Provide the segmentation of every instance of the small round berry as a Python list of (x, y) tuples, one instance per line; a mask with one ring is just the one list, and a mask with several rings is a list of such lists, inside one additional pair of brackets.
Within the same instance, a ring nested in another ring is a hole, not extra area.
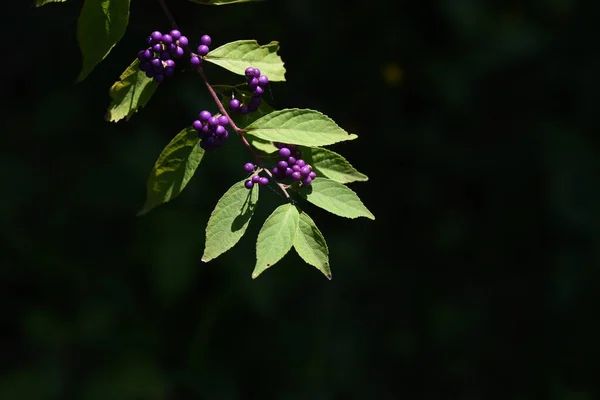
[(246, 172), (250, 172), (254, 171), (255, 167), (252, 163), (249, 162), (244, 165), (244, 169)]
[(152, 51), (154, 51), (156, 53), (160, 53), (163, 49), (163, 48), (162, 44), (156, 44), (152, 46)]
[(170, 60), (172, 57), (171, 53), (167, 51), (162, 51), (160, 54), (160, 59), (163, 60)]
[(282, 147), (279, 151), (279, 156), (283, 158), (290, 157), (291, 153), (291, 151), (286, 147)]
[(255, 110), (257, 110), (262, 100), (261, 98), (257, 96), (253, 96), (251, 99), (249, 104), (248, 105), (249, 108)]
[(252, 188), (254, 184), (251, 180), (246, 180), (244, 184), (244, 186), (248, 189), (252, 189)]
[(317, 175), (316, 172), (312, 171), (311, 171), (308, 176), (312, 179), (314, 180), (315, 179)]
[(192, 56), (190, 59), (190, 63), (193, 67), (197, 67), (201, 64), (201, 60), (200, 58), (196, 56)]
[(231, 99), (229, 103), (229, 107), (232, 112), (238, 111), (241, 105), (240, 101), (237, 99)]
[(305, 161), (301, 159), (297, 159), (296, 163), (294, 164), (300, 167), (304, 167), (306, 164), (306, 162)]
[(173, 76), (175, 72), (175, 68), (173, 67), (165, 67), (164, 74), (165, 76), (169, 77)]
[(307, 185), (311, 183), (312, 182), (312, 178), (309, 176), (307, 176), (302, 179), (302, 184)]
[(189, 41), (187, 37), (185, 36), (181, 36), (177, 41), (178, 45), (182, 47), (187, 47), (189, 43)]
[(260, 177), (259, 182), (260, 184), (264, 186), (269, 184), (269, 179), (266, 177)]
[(182, 35), (180, 31), (178, 30), (171, 30), (171, 32), (169, 33), (173, 40), (178, 40), (181, 36)]
[(247, 67), (245, 71), (245, 75), (249, 78), (254, 77), (255, 73), (255, 68), (251, 67)]
[(161, 39), (164, 44), (168, 45), (172, 43), (173, 43), (173, 39), (171, 35), (167, 34), (164, 34)]
[(175, 58), (181, 58), (184, 54), (184, 49), (181, 47), (177, 46), (173, 52), (172, 53)]
[(168, 68), (174, 68), (176, 64), (174, 63), (176, 62), (170, 59), (164, 62), (165, 67)]
[(149, 62), (145, 61), (139, 64), (139, 69), (142, 71), (147, 71), (151, 66)]
[(203, 135), (207, 137), (211, 135), (211, 131), (209, 126), (208, 125), (204, 125), (201, 130), (202, 130)]
[(279, 169), (277, 168), (279, 167), (275, 167), (273, 168), (272, 169), (272, 173), (275, 175), (279, 175), (280, 173)]
[(210, 119), (212, 115), (209, 111), (205, 110), (199, 114), (199, 118), (201, 121), (206, 122)]
[(259, 87), (256, 87), (253, 91), (254, 94), (258, 96), (262, 96), (260, 95), (264, 94), (264, 89), (262, 87), (258, 86)]
[(284, 147), (288, 147), (284, 144), (279, 142), (274, 142), (275, 148), (276, 146), (279, 150), (280, 149)]
[(293, 170), (293, 169), (288, 167), (288, 168), (285, 169), (285, 176), (291, 176), (294, 171)]
[(296, 161), (296, 158), (292, 156), (290, 156), (287, 160), (289, 166), (291, 166), (295, 165)]
[(300, 170), (300, 174), (301, 172), (302, 176), (306, 176), (305, 177), (309, 175), (311, 171), (311, 169), (309, 165), (304, 165)]
[(154, 76), (154, 80), (158, 83), (161, 83), (164, 79), (165, 78), (163, 74), (157, 74)]
[(193, 129), (195, 129), (197, 131), (201, 131), (203, 127), (203, 123), (199, 120), (194, 120), (192, 124)]
[(215, 135), (217, 135), (219, 137), (223, 136), (225, 134), (226, 130), (222, 125), (217, 125), (214, 129)]
[(219, 136), (219, 139), (225, 140), (225, 138), (226, 140), (229, 134), (227, 130), (225, 128), (224, 134), (221, 136)]
[(260, 75), (258, 79), (258, 82), (259, 86), (264, 87), (268, 85), (269, 81), (267, 76), (265, 75)]
[(208, 46), (204, 45), (199, 45), (197, 49), (197, 54), (200, 56), (205, 56), (208, 54), (209, 50)]
[(259, 78), (261, 74), (261, 71), (257, 68), (255, 68), (254, 71), (254, 77)]
[(138, 52), (137, 57), (138, 55), (138, 60), (141, 61), (145, 61), (144, 52), (144, 50), (142, 50)]
[(248, 86), (250, 90), (253, 90), (257, 88), (258, 86), (258, 79), (254, 77), (253, 77), (248, 80)]
[(149, 78), (152, 78), (154, 76), (154, 72), (150, 67), (149, 69), (145, 71), (145, 75)]
[(277, 167), (280, 169), (285, 171), (285, 170), (288, 166), (287, 162), (282, 160), (277, 163)]
[(215, 126), (219, 125), (219, 121), (218, 117), (212, 116), (208, 119), (208, 124), (214, 127), (217, 127)]
[(292, 170), (295, 172), (299, 172), (301, 168), (301, 167), (296, 164), (292, 166)]
[(294, 171), (291, 175), (292, 179), (296, 180), (300, 180), (302, 177), (300, 172), (296, 171)]
[(251, 179), (253, 183), (259, 183), (260, 181), (260, 177), (257, 175), (253, 175)]
[(225, 126), (229, 124), (229, 120), (226, 115), (222, 115), (218, 117), (218, 121), (219, 125)]
[(244, 105), (240, 107), (240, 113), (245, 114), (246, 114), (250, 111), (249, 110), (248, 106)]
[(163, 71), (164, 69), (164, 67), (160, 59), (153, 59), (151, 62), (152, 67), (154, 71), (158, 73)]
[(153, 31), (150, 36), (152, 40), (156, 43), (162, 39), (162, 33), (158, 31)]
[(208, 35), (204, 35), (200, 38), (200, 42), (202, 45), (209, 46), (210, 46), (211, 42), (211, 37)]

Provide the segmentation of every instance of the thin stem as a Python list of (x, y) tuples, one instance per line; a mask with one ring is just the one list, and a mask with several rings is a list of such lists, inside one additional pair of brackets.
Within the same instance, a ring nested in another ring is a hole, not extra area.
[[(271, 179), (280, 189), (288, 200), (290, 196), (286, 189), (286, 185), (275, 181), (271, 172), (271, 171), (263, 167), (262, 161), (259, 155), (254, 150), (244, 135), (246, 131), (238, 127), (227, 112), (219, 99), (217, 94), (209, 82), (201, 66), (196, 69), (203, 80), (210, 94), (222, 115), (226, 116), (232, 129), (234, 130), (244, 145), (254, 157), (259, 167), (262, 168)], [(158, 0), (163, 10), (173, 29), (178, 29), (177, 24), (166, 3), (166, 0)]]

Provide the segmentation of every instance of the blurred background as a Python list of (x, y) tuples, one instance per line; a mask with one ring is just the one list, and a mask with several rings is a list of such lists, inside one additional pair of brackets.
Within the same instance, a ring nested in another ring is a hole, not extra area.
[[(254, 240), (263, 220), (282, 199), (266, 189), (246, 236), (232, 250), (208, 264), (201, 263), (205, 225), (221, 193), (245, 176), (242, 167), (250, 158), (236, 139), (205, 158), (183, 195), (143, 217), (134, 216), (144, 202), (146, 177), (162, 148), (203, 109), (215, 110), (196, 74), (180, 74), (161, 86), (148, 105), (126, 123), (104, 122), (109, 87), (132, 61), (150, 31), (170, 29), (157, 1), (133, 0), (127, 35), (83, 83), (74, 84), (82, 63), (75, 33), (82, 0), (33, 8), (31, 0), (5, 4), (4, 32), (14, 40), (4, 42), (6, 73), (0, 83), (2, 98), (0, 148), (0, 287), (2, 322), (0, 349), (0, 399), (291, 399), (598, 399), (600, 392), (594, 368), (599, 359), (598, 293), (600, 288), (600, 141), (597, 112), (600, 91), (597, 28), (598, 3), (563, 0), (529, 1), (359, 1), (278, 0), (209, 8), (181, 0), (168, 1), (182, 31), (194, 41), (209, 32), (214, 47), (237, 39), (279, 40), (288, 82), (274, 84), (266, 100), (276, 108), (294, 107), (319, 109), (360, 139), (333, 146), (371, 179), (351, 185), (378, 219), (347, 220), (305, 206), (329, 242), (333, 278), (330, 282), (293, 252), (254, 281)], [(209, 64), (205, 71), (214, 83), (241, 83), (240, 78)]]

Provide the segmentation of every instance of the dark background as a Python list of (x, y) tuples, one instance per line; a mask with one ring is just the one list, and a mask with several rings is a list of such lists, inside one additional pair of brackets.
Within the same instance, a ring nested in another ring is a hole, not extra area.
[[(371, 180), (351, 185), (378, 219), (346, 220), (306, 206), (329, 243), (333, 278), (330, 282), (292, 252), (256, 280), (249, 278), (254, 265), (254, 243), (260, 224), (282, 199), (267, 189), (247, 234), (235, 248), (208, 264), (201, 263), (206, 222), (221, 193), (245, 176), (241, 166), (250, 159), (236, 139), (206, 158), (182, 196), (143, 217), (134, 216), (144, 202), (146, 177), (162, 147), (203, 109), (215, 110), (196, 74), (180, 74), (161, 86), (148, 105), (126, 123), (104, 122), (109, 87), (132, 60), (151, 30), (168, 30), (168, 23), (156, 1), (133, 0), (127, 35), (83, 83), (74, 84), (82, 62), (74, 33), (82, 0), (33, 8), (28, 0), (5, 5), (0, 150), (1, 295), (0, 399), (400, 399), (554, 399), (585, 400), (598, 398), (598, 303), (600, 252), (600, 148), (597, 117), (600, 63), (597, 38), (598, 3), (563, 0), (529, 1), (273, 1), (209, 8), (181, 0), (168, 1), (181, 29), (192, 39), (209, 32), (214, 47), (236, 39), (279, 40), (288, 82), (274, 85), (267, 101), (276, 107), (314, 108), (325, 113), (360, 139), (334, 146)], [(205, 68), (213, 83), (239, 83), (240, 79), (212, 65)]]

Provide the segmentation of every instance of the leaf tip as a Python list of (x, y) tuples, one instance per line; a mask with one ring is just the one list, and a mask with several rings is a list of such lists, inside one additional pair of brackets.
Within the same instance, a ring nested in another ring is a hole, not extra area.
[(201, 259), (202, 262), (206, 263), (210, 260), (208, 259), (207, 259), (203, 256)]

